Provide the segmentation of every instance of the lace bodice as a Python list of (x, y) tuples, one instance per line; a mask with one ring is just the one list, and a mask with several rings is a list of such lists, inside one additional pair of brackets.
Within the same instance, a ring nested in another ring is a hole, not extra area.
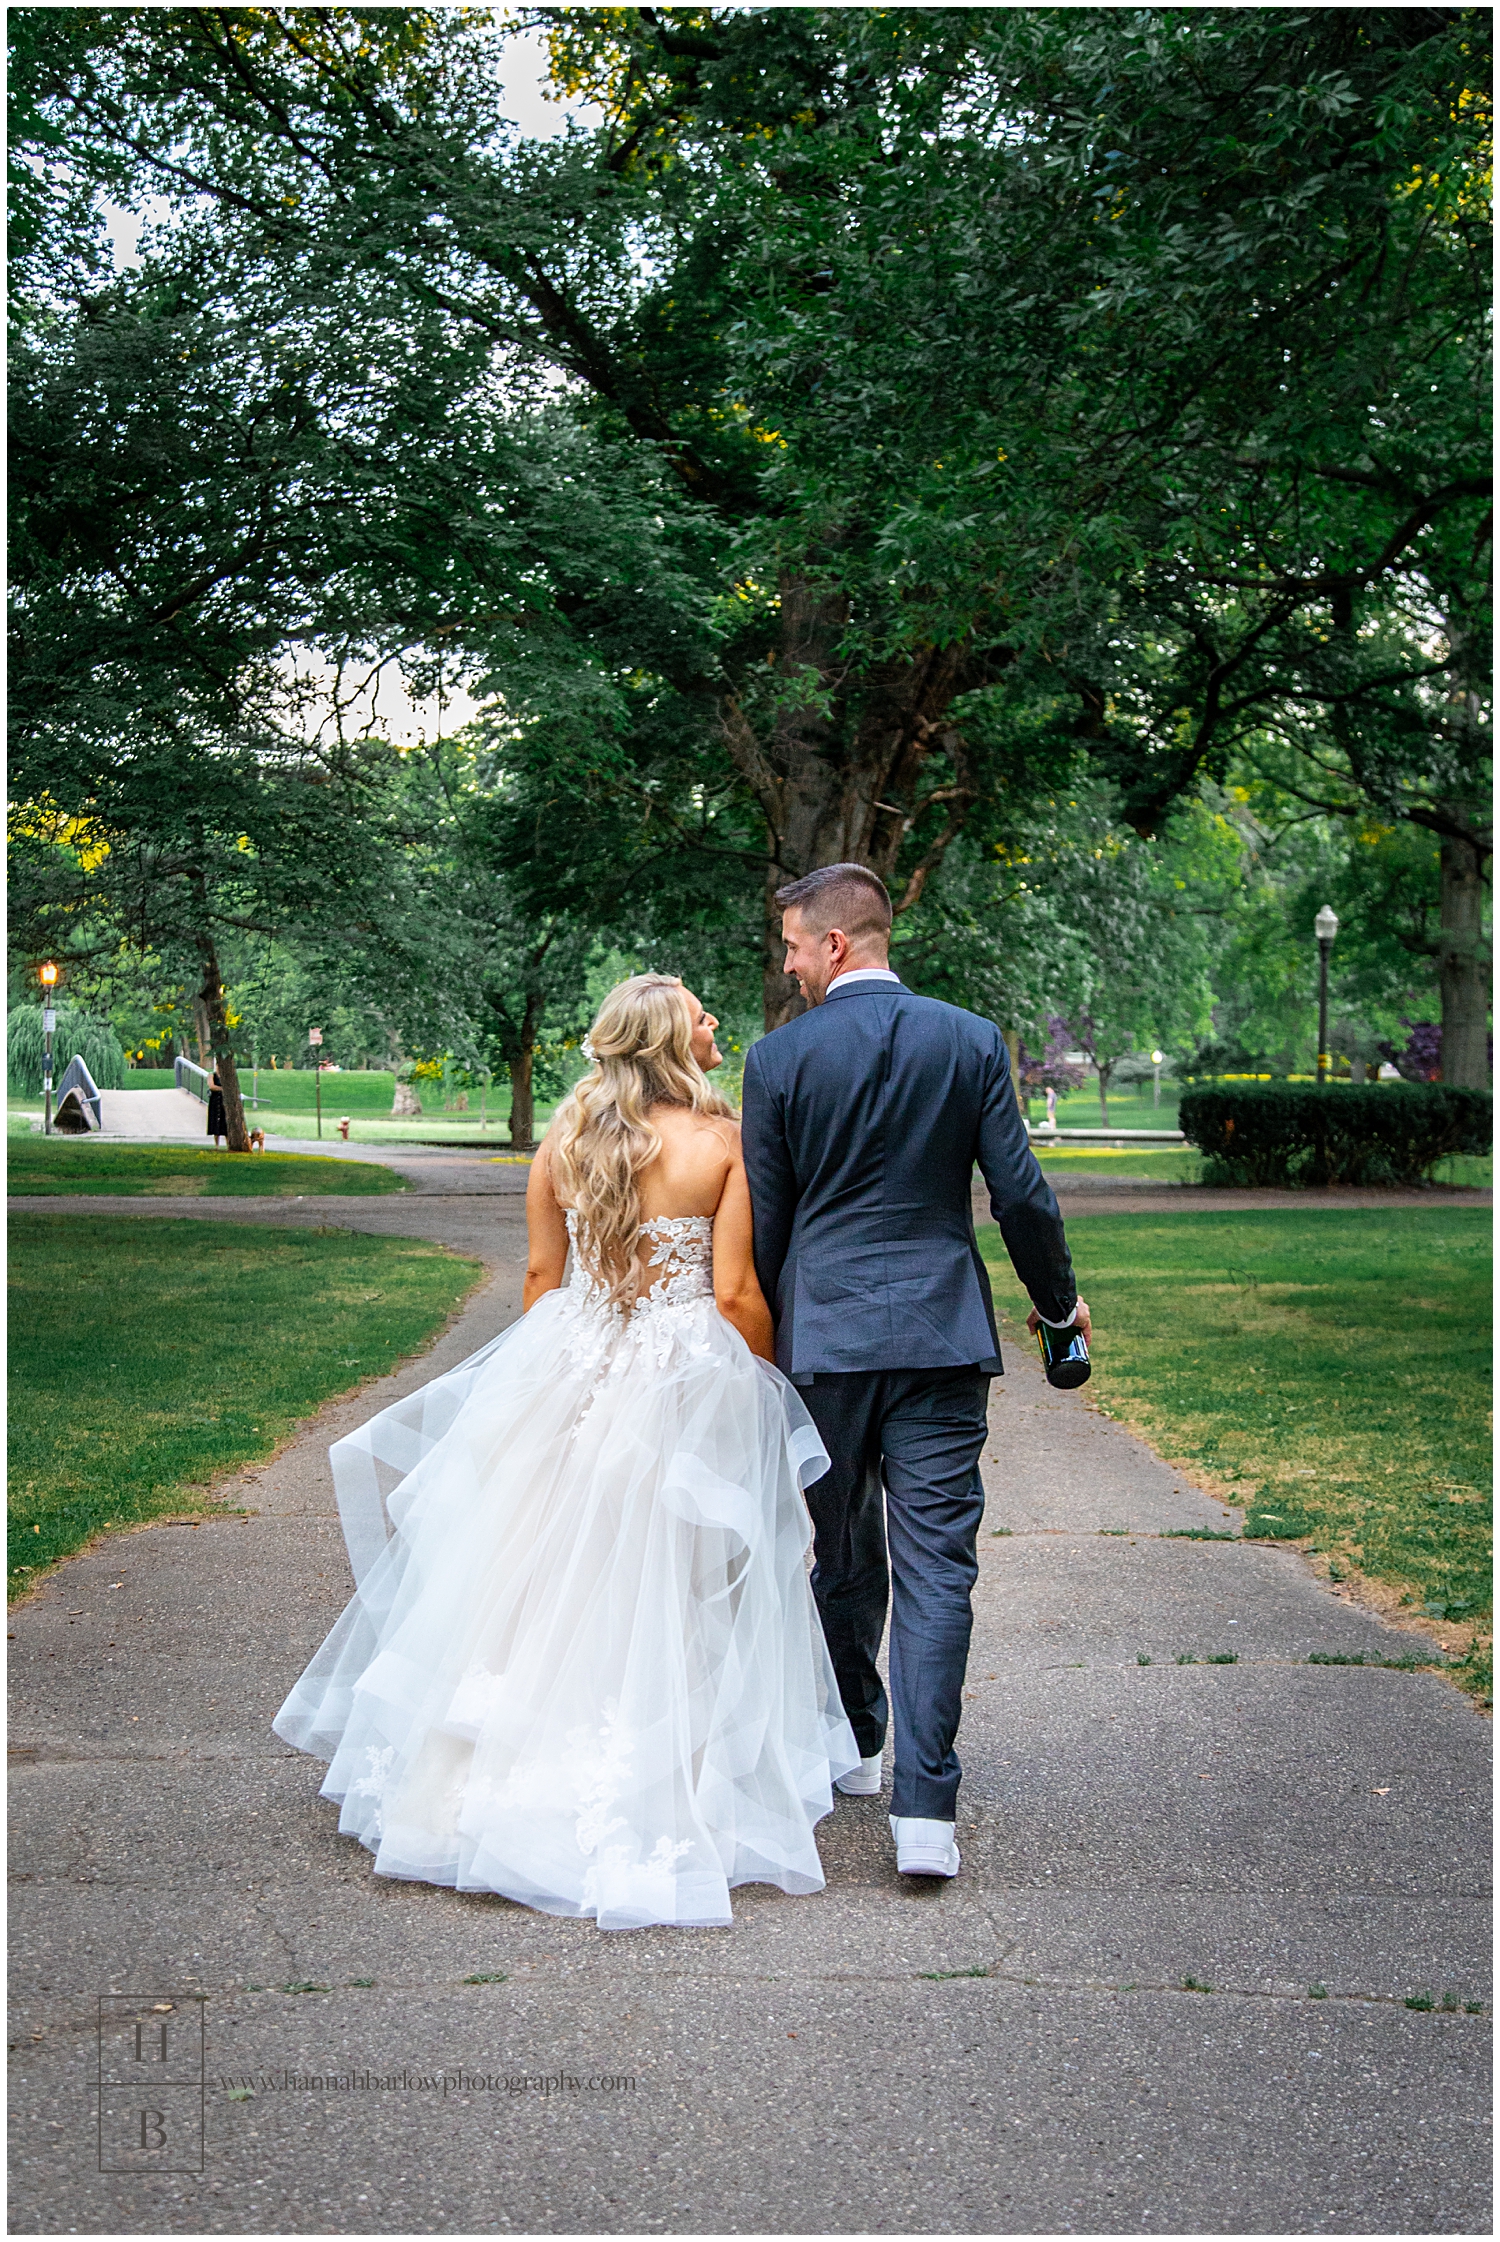
[[(712, 1218), (708, 1216), (657, 1217), (641, 1224), (640, 1235), (650, 1247), (645, 1259), (652, 1278), (648, 1289), (643, 1285), (630, 1313), (635, 1317), (712, 1298)], [(592, 1305), (603, 1301), (606, 1292), (583, 1263), (576, 1249), (576, 1217), (572, 1209), (567, 1211), (568, 1236), (574, 1248), (570, 1292)]]

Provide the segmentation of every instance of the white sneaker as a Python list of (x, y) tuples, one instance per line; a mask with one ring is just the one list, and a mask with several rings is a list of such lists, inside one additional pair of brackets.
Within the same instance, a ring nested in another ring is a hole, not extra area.
[(880, 1792), (882, 1780), (882, 1753), (878, 1752), (861, 1760), (858, 1767), (835, 1779), (833, 1787), (846, 1796), (875, 1796)]
[(898, 1872), (904, 1875), (950, 1878), (956, 1875), (960, 1865), (960, 1853), (955, 1840), (955, 1823), (919, 1818), (890, 1816), (890, 1826), (896, 1843)]

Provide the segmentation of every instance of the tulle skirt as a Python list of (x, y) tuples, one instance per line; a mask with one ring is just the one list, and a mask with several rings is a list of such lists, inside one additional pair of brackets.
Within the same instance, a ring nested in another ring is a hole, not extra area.
[(858, 1763), (805, 1571), (810, 1528), (802, 1491), (829, 1462), (794, 1388), (754, 1356), (709, 1299), (644, 1305), (628, 1318), (573, 1289), (549, 1294), (499, 1339), (333, 1447), (331, 1460), (357, 1592), (277, 1715), (276, 1734), (330, 1764), (322, 1795), (341, 1803), (340, 1827), (372, 1850), (378, 1873), (504, 1895), (552, 1914), (594, 1917), (601, 1927), (730, 1923), (729, 1887), (756, 1880), (805, 1894), (824, 1884), (813, 1827), (831, 1808), (831, 1780)]

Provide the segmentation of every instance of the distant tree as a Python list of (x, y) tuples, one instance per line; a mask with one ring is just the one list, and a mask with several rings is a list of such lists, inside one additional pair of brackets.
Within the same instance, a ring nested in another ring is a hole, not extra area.
[(474, 727), (403, 755), (385, 809), (385, 862), (392, 885), (378, 921), (356, 931), (327, 966), (378, 1011), (405, 1051), (446, 1056), (469, 1074), (509, 1076), (511, 1138), (517, 1148), (530, 1148), (535, 1132), (535, 1088), (539, 1054), (581, 1035), (586, 1022), (588, 967), (600, 940), (589, 919), (532, 909), (510, 874), (493, 830), (504, 804), (504, 781), (482, 727)]
[(1067, 1020), (1054, 1014), (1047, 1020), (1045, 1040), (1038, 1051), (1029, 1051), (1024, 1041), (1019, 1042), (1016, 1081), (1024, 1103), (1033, 1095), (1050, 1091), (1061, 1094), (1078, 1089), (1084, 1080), (1084, 1069), (1068, 1059), (1067, 1052), (1073, 1047), (1074, 1037)]
[(11, 934), (22, 953), (60, 945), (84, 977), (119, 979), (122, 946), (190, 984), (223, 1081), (231, 1148), (248, 1148), (229, 1014), (228, 959), (245, 939), (284, 940), (338, 957), (378, 927), (405, 838), (385, 807), (398, 767), (381, 735), (378, 683), (395, 666), (420, 690), (437, 677), (455, 606), (485, 613), (485, 652), (498, 687), (525, 648), (527, 683), (517, 709), (579, 707), (606, 628), (641, 661), (664, 602), (656, 578), (650, 488), (632, 461), (612, 484), (583, 433), (544, 411), (515, 422), (486, 409), (486, 343), (442, 341), (412, 313), (394, 361), (377, 363), (346, 317), (337, 337), (310, 332), (298, 276), (280, 273), (227, 303), (205, 243), (179, 238), (139, 273), (92, 287), (93, 269), (49, 267), (49, 286), (72, 286), (72, 302), (25, 304), (12, 349)]
[(1421, 828), (1369, 813), (1363, 818), (1328, 816), (1261, 779), (1247, 761), (1235, 775), (1242, 782), (1230, 790), (1244, 847), (1242, 884), (1231, 900), (1215, 965), (1214, 1051), (1185, 1052), (1190, 1068), (1265, 1067), (1284, 1072), (1312, 1067), (1316, 1042), (1318, 961), (1312, 921), (1324, 902), (1334, 907), (1341, 923), (1330, 965), (1335, 1046), (1359, 1062), (1379, 1061), (1381, 1043), (1397, 1033), (1401, 1019), (1438, 1006), (1436, 967), (1440, 902), (1438, 842)]
[(1432, 1024), (1402, 1021), (1408, 1032), (1402, 1044), (1388, 1043), (1383, 1047), (1382, 1056), (1395, 1065), (1404, 1079), (1421, 1082), (1441, 1080), (1443, 1075), (1441, 1030)]
[[(54, 1078), (60, 1075), (74, 1056), (82, 1058), (98, 1088), (121, 1088), (125, 1078), (125, 1055), (110, 1026), (78, 1006), (60, 1001), (56, 1006), (52, 1050)], [(7, 1023), (8, 1078), (15, 1094), (31, 1097), (42, 1094), (46, 1043), (43, 1009), (40, 1005), (23, 1004), (10, 1007)]]

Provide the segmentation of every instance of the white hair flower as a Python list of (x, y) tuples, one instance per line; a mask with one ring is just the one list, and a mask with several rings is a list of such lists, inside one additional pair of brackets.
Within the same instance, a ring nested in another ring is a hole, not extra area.
[(586, 1037), (582, 1040), (581, 1047), (582, 1054), (586, 1060), (592, 1064), (597, 1062), (597, 1056), (590, 1040)]

